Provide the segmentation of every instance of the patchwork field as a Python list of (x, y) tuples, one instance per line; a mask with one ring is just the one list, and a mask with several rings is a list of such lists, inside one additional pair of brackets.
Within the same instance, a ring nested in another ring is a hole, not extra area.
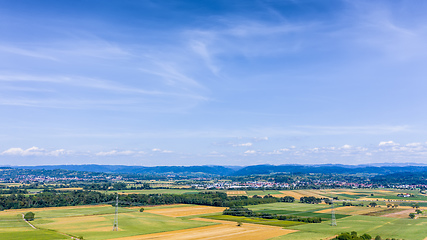
[[(0, 211), (0, 239), (21, 240), (68, 239), (80, 236), (90, 240), (121, 239), (119, 240), (152, 239), (263, 239), (286, 240), (325, 239), (330, 238), (342, 232), (353, 231), (360, 233), (367, 233), (373, 236), (380, 235), (384, 238), (397, 238), (409, 240), (424, 240), (427, 236), (427, 217), (418, 214), (417, 219), (409, 219), (408, 214), (416, 210), (410, 207), (411, 201), (404, 207), (405, 202), (399, 202), (399, 207), (395, 209), (385, 207), (386, 202), (375, 201), (379, 199), (396, 196), (398, 191), (363, 189), (335, 189), (329, 190), (257, 191), (230, 191), (230, 195), (274, 195), (293, 196), (297, 199), (302, 196), (313, 196), (317, 197), (338, 196), (340, 200), (350, 196), (357, 200), (366, 199), (366, 202), (360, 201), (351, 202), (367, 204), (373, 201), (383, 206), (377, 208), (354, 206), (341, 207), (340, 202), (336, 202), (335, 210), (338, 226), (334, 227), (330, 226), (331, 210), (329, 205), (319, 204), (286, 203), (282, 202), (248, 206), (253, 212), (304, 217), (321, 217), (324, 222), (311, 224), (273, 219), (251, 218), (220, 215), (225, 208), (182, 204), (146, 207), (144, 212), (139, 212), (140, 207), (119, 208), (119, 231), (113, 233), (112, 226), (114, 219), (114, 208), (110, 205), (62, 207), (12, 210)], [(159, 189), (154, 190), (134, 190), (140, 193), (170, 193), (191, 194), (197, 190)], [(36, 219), (32, 222), (37, 229), (33, 229), (22, 220), (22, 214), (30, 211), (36, 213)], [(236, 222), (243, 222), (243, 226), (237, 226)], [(132, 189), (123, 193), (132, 193)], [(209, 217), (214, 219), (207, 219), (199, 217)], [(374, 216), (365, 216), (369, 214)]]

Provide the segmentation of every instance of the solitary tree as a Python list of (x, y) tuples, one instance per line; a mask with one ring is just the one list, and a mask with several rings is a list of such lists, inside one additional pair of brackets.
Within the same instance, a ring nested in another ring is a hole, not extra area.
[(412, 220), (413, 219), (415, 218), (415, 213), (410, 213), (409, 216)]
[(27, 221), (31, 221), (34, 220), (35, 216), (36, 215), (32, 212), (28, 212), (24, 215), (24, 219)]
[(377, 203), (373, 202), (369, 203), (369, 206), (374, 207), (378, 206), (377, 205)]
[(144, 210), (144, 208), (140, 208), (140, 210), (138, 211), (143, 212)]

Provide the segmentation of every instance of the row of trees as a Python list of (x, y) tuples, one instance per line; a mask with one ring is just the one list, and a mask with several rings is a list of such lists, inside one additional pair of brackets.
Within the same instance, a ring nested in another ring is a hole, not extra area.
[[(369, 240), (373, 239), (372, 237), (372, 236), (366, 233), (362, 235), (358, 236), (357, 232), (353, 231), (350, 233), (348, 232), (342, 233), (335, 237), (334, 239), (343, 240)], [(383, 238), (381, 236), (377, 235), (374, 239), (375, 240), (382, 240)], [(391, 238), (387, 238), (384, 240), (398, 240), (400, 239)]]
[[(150, 205), (173, 204), (178, 203), (204, 205), (225, 207), (251, 205), (279, 202), (293, 202), (295, 199), (289, 196), (278, 198), (272, 196), (256, 197), (250, 198), (246, 196), (227, 196), (227, 194), (222, 192), (202, 192), (195, 194), (137, 194), (119, 195), (119, 200), (120, 206), (137, 206)], [(34, 208), (81, 205), (107, 203), (113, 203), (115, 199), (115, 194), (84, 190), (63, 192), (46, 190), (40, 193), (26, 196), (22, 194), (0, 195), (0, 210), (7, 209)]]
[(280, 215), (261, 212), (254, 212), (251, 210), (247, 208), (241, 207), (231, 207), (229, 208), (228, 208), (223, 211), (223, 215), (241, 216), (250, 217), (254, 217), (268, 219), (276, 219), (281, 220), (294, 221), (310, 223), (321, 223), (322, 219), (319, 217), (302, 217), (296, 216)]
[(323, 199), (322, 198), (318, 198), (311, 196), (307, 197), (301, 197), (300, 200), (301, 203), (316, 204), (317, 204), (321, 203)]
[(359, 206), (363, 207), (365, 205), (363, 203), (359, 203), (357, 204), (350, 202), (342, 202), (342, 205), (345, 206)]

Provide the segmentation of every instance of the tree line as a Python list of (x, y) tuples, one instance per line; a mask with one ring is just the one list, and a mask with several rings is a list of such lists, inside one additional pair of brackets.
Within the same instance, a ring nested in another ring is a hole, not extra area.
[[(253, 205), (278, 202), (290, 202), (295, 200), (289, 196), (281, 198), (277, 198), (270, 195), (262, 197), (232, 196), (227, 196), (227, 194), (222, 192), (200, 192), (195, 194), (137, 194), (119, 195), (119, 203), (121, 207), (130, 206), (140, 206), (153, 205), (174, 204), (179, 203), (225, 207), (238, 206)], [(45, 189), (43, 192), (32, 195), (16, 194), (4, 195), (0, 195), (0, 210), (9, 209), (32, 208), (67, 206), (113, 203), (115, 202), (115, 194), (84, 190), (60, 192)]]
[(234, 206), (226, 209), (223, 211), (223, 215), (241, 216), (248, 217), (254, 217), (266, 219), (275, 219), (280, 220), (295, 221), (309, 223), (321, 223), (322, 219), (319, 217), (302, 217), (298, 216), (282, 215), (273, 214), (261, 212), (254, 212), (250, 209), (238, 206)]

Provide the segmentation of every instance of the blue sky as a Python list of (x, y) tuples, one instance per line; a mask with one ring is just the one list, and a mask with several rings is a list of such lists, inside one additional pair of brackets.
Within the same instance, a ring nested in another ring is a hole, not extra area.
[(0, 6), (0, 165), (80, 164), (84, 163), (140, 165), (242, 165), (265, 164), (318, 164), (325, 163), (358, 164), (386, 162), (408, 162), (427, 163), (427, 80), (427, 14), (427, 1), (312, 1), (308, 0), (222, 1), (26, 1), (1, 0)]

